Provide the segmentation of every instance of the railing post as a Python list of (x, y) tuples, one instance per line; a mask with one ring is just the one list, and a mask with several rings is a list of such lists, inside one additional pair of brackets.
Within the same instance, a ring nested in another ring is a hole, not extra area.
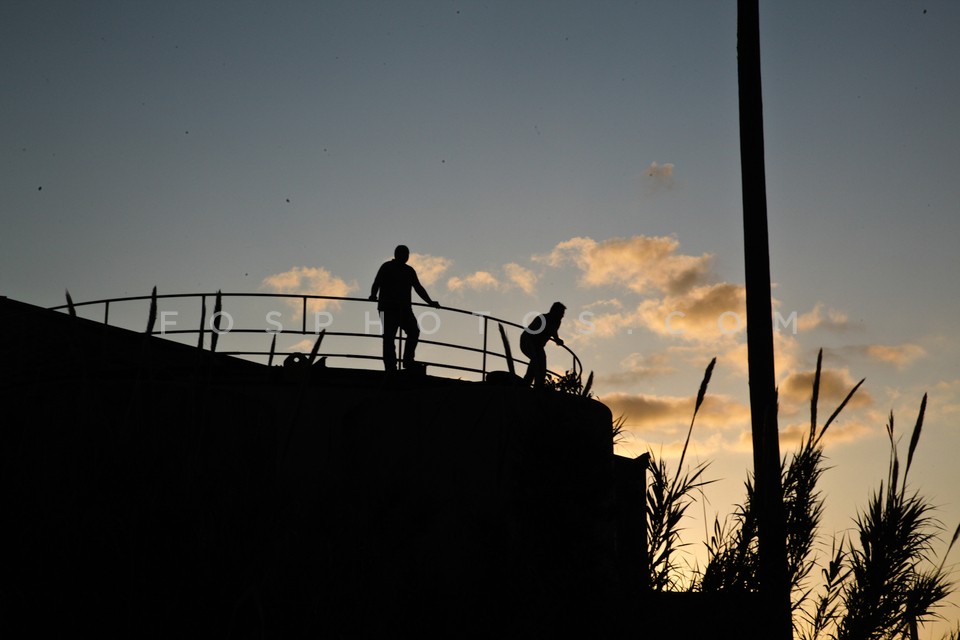
[[(397, 342), (397, 352), (396, 367), (402, 368), (403, 359), (404, 357), (404, 334), (402, 330), (398, 330), (395, 335)], [(384, 331), (385, 329), (385, 322), (384, 324)], [(391, 339), (395, 339), (392, 336)]]
[(307, 298), (305, 294), (302, 298), (303, 302), (302, 309), (302, 328), (301, 332), (304, 336), (306, 333), (306, 328), (307, 306)]
[(108, 299), (105, 303), (104, 320), (104, 325), (108, 325), (109, 312), (109, 308), (110, 302)]
[(200, 322), (199, 330), (198, 349), (203, 350), (203, 346), (205, 335), (205, 328), (207, 320), (206, 317), (206, 309), (205, 304), (206, 296), (202, 294), (201, 299)]
[(482, 365), (482, 379), (485, 380), (487, 371), (487, 362), (488, 340), (488, 330), (489, 318), (484, 314), (483, 344)]

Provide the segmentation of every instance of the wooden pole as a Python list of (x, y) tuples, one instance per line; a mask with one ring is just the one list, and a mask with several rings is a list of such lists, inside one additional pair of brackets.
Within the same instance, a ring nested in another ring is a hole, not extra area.
[(772, 639), (790, 640), (792, 636), (789, 584), (787, 574), (785, 531), (781, 483), (774, 359), (769, 255), (765, 181), (758, 0), (738, 0), (738, 69), (740, 134), (742, 185), (749, 384), (759, 545), (759, 579), (763, 605), (764, 626)]

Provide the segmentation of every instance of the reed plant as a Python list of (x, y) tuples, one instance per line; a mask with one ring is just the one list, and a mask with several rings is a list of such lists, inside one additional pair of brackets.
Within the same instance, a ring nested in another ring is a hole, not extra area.
[(960, 623), (954, 629), (948, 632), (943, 636), (942, 640), (960, 640)]
[[(886, 428), (891, 447), (887, 479), (871, 497), (865, 510), (855, 517), (855, 532), (851, 538), (833, 539), (816, 588), (810, 586), (811, 578), (820, 561), (815, 550), (823, 508), (823, 497), (817, 486), (824, 471), (823, 436), (865, 380), (859, 380), (821, 428), (816, 424), (822, 361), (822, 349), (817, 359), (810, 410), (810, 430), (789, 462), (781, 465), (786, 531), (788, 574), (790, 581), (795, 636), (807, 640), (872, 640), (918, 637), (917, 626), (936, 616), (936, 607), (953, 590), (944, 562), (960, 532), (959, 525), (938, 567), (934, 565), (932, 546), (942, 529), (933, 515), (933, 506), (917, 492), (908, 489), (907, 479), (920, 438), (927, 399), (925, 394), (911, 437), (906, 464), (901, 475), (892, 412)], [(749, 478), (746, 483), (746, 499), (723, 524), (716, 518), (712, 535), (707, 543), (708, 563), (694, 578), (692, 589), (705, 592), (728, 591), (753, 592), (759, 591), (757, 526), (754, 485)]]
[(665, 591), (677, 590), (681, 585), (683, 571), (679, 559), (679, 551), (686, 545), (682, 540), (682, 530), (681, 525), (687, 510), (695, 500), (695, 494), (712, 481), (703, 477), (709, 463), (702, 463), (683, 469), (696, 416), (703, 403), (708, 385), (716, 362), (715, 357), (706, 368), (700, 387), (680, 457), (675, 470), (670, 469), (662, 457), (656, 457), (651, 450), (648, 469), (649, 479), (646, 495), (647, 537), (649, 551), (647, 555), (649, 580), (652, 590)]
[(572, 370), (568, 370), (562, 375), (553, 376), (548, 374), (544, 384), (545, 388), (551, 389), (557, 391), (587, 398), (593, 397), (592, 389), (594, 374), (591, 370), (585, 383), (584, 383), (580, 374)]
[(154, 285), (151, 295), (147, 326), (145, 332), (148, 335), (153, 334), (157, 316), (157, 287)]
[(65, 293), (68, 310), (68, 314), (72, 317), (76, 317), (76, 310), (71, 296), (68, 290), (66, 290)]
[(893, 637), (918, 637), (917, 626), (937, 616), (935, 608), (953, 590), (943, 564), (960, 532), (958, 527), (939, 565), (934, 566), (933, 543), (943, 529), (933, 515), (934, 506), (917, 492), (908, 488), (908, 477), (921, 433), (927, 399), (925, 394), (911, 435), (906, 463), (901, 474), (892, 411), (887, 424), (887, 433), (890, 443), (890, 458), (885, 489), (883, 484), (871, 495), (866, 508), (855, 519), (859, 545), (850, 545), (849, 555), (850, 577), (841, 594), (845, 612), (839, 623), (835, 637), (839, 640), (852, 640)]

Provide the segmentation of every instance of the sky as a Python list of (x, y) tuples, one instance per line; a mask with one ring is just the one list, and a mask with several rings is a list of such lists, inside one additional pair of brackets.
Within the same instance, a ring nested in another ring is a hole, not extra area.
[[(560, 334), (595, 377), (594, 392), (626, 425), (616, 452), (633, 457), (649, 450), (675, 462), (705, 367), (718, 358), (706, 401), (694, 425), (691, 455), (714, 481), (686, 524), (691, 564), (701, 560), (705, 525), (732, 512), (750, 468), (736, 52), (735, 1), (374, 2), (10, 1), (0, 4), (0, 295), (42, 306), (63, 305), (65, 289), (78, 301), (150, 294), (212, 292), (308, 293), (366, 298), (378, 266), (403, 242), (430, 295), (446, 307), (483, 312), (518, 323), (559, 299), (568, 309)], [(945, 0), (761, 2), (760, 16), (766, 174), (782, 453), (793, 452), (809, 420), (810, 384), (818, 350), (824, 349), (820, 423), (862, 377), (864, 384), (827, 434), (824, 533), (842, 535), (886, 474), (890, 445), (884, 428), (893, 413), (902, 458), (923, 396), (929, 399), (911, 484), (937, 506), (947, 539), (960, 520), (956, 451), (960, 450), (960, 354), (957, 240), (960, 236), (960, 4)], [(343, 331), (363, 331), (364, 303), (317, 307)], [(477, 326), (444, 314), (432, 337), (455, 342), (476, 339)], [(960, 620), (955, 603), (941, 611), (950, 623), (925, 627), (927, 638)], [(566, 352), (548, 346), (549, 367), (568, 368)], [(296, 309), (280, 304), (286, 323), (298, 323)]]

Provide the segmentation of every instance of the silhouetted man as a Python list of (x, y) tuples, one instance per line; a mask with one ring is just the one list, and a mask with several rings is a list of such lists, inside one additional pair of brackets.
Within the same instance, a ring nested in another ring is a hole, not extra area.
[(395, 248), (394, 259), (381, 264), (372, 286), (370, 300), (377, 300), (383, 326), (383, 360), (386, 371), (395, 371), (397, 367), (397, 359), (394, 340), (399, 328), (407, 335), (407, 342), (403, 354), (403, 366), (406, 370), (413, 366), (420, 332), (417, 321), (412, 309), (411, 289), (415, 290), (420, 297), (433, 307), (438, 307), (439, 303), (431, 299), (419, 280), (414, 268), (406, 264), (409, 258), (409, 249), (402, 244)]
[(520, 349), (529, 359), (528, 367), (523, 379), (526, 384), (533, 384), (534, 388), (540, 388), (544, 386), (547, 368), (546, 363), (545, 345), (550, 339), (561, 346), (565, 343), (558, 337), (558, 330), (565, 311), (565, 306), (559, 302), (555, 302), (547, 313), (538, 315), (523, 332), (520, 339)]

